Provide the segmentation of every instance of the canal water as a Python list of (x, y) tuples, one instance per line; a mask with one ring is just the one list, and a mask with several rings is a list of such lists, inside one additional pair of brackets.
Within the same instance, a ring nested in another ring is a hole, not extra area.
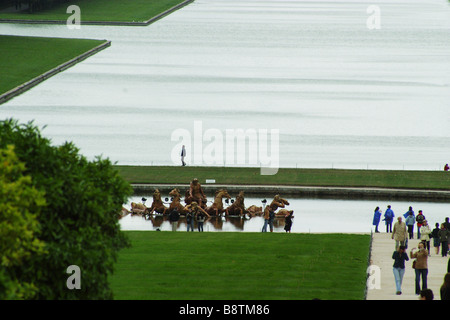
[[(74, 142), (90, 160), (99, 154), (119, 164), (142, 165), (174, 165), (171, 156), (177, 142), (170, 138), (178, 128), (194, 133), (194, 121), (201, 121), (203, 130), (212, 129), (224, 134), (227, 129), (279, 129), (279, 166), (284, 167), (382, 169), (441, 170), (450, 159), (450, 9), (448, 0), (345, 1), (339, 0), (316, 1), (234, 0), (197, 0), (191, 4), (146, 27), (82, 26), (80, 30), (70, 30), (64, 25), (40, 25), (0, 24), (0, 34), (57, 37), (106, 39), (112, 41), (112, 46), (0, 106), (0, 119), (13, 117), (23, 122), (32, 121), (57, 145), (69, 140)], [(369, 29), (366, 23), (371, 14), (367, 12), (369, 5), (377, 5), (380, 10), (380, 29)], [(319, 227), (302, 222), (308, 212), (300, 208), (293, 227), (303, 231), (318, 231)], [(372, 205), (351, 212), (352, 220), (356, 222), (370, 213)], [(346, 226), (323, 221), (322, 226), (332, 225), (338, 230)], [(188, 152), (188, 165), (192, 165), (191, 148)]]
[[(396, 217), (404, 214), (411, 205), (416, 214), (421, 209), (433, 230), (436, 223), (443, 223), (450, 215), (448, 203), (390, 201), (392, 202), (372, 200), (357, 201), (353, 200), (299, 199), (287, 199), (291, 204), (285, 208), (294, 211), (294, 217), (291, 232), (298, 233), (319, 233), (323, 232), (336, 233), (369, 233), (375, 229), (372, 225), (374, 210), (378, 205), (384, 215), (387, 205), (391, 205)], [(204, 223), (204, 232), (225, 232), (229, 231), (252, 232), (261, 232), (264, 222), (263, 217), (255, 217), (248, 219), (232, 217), (213, 217)], [(150, 219), (135, 215), (128, 215), (120, 220), (121, 230), (151, 230), (172, 231), (171, 226), (167, 216), (157, 215)], [(284, 218), (276, 218), (274, 222), (274, 232), (284, 232)], [(256, 198), (245, 198), (245, 207), (253, 205), (262, 206), (262, 199)], [(142, 195), (129, 198), (129, 202), (123, 207), (130, 209), (131, 202), (141, 202)], [(179, 222), (178, 231), (187, 231), (186, 219), (181, 217)], [(382, 220), (379, 225), (379, 231), (385, 231), (385, 225)], [(147, 197), (146, 205), (151, 207), (151, 197)], [(196, 223), (194, 232), (198, 232)], [(224, 207), (228, 206), (224, 201)]]

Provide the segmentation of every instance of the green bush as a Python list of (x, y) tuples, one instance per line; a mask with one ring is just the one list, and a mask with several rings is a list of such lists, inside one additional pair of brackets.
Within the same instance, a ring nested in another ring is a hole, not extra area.
[[(39, 129), (31, 123), (21, 125), (15, 120), (10, 119), (0, 122), (0, 148), (4, 148), (8, 144), (13, 144), (19, 160), (25, 163), (25, 174), (31, 176), (33, 185), (36, 189), (45, 193), (46, 204), (38, 218), (41, 228), (37, 238), (45, 243), (45, 249), (49, 254), (34, 256), (30, 263), (16, 268), (21, 280), (28, 283), (34, 283), (38, 290), (34, 298), (39, 299), (111, 299), (112, 295), (107, 278), (113, 271), (113, 267), (119, 250), (129, 245), (127, 238), (120, 230), (118, 219), (123, 204), (132, 193), (130, 185), (122, 179), (109, 160), (98, 157), (93, 161), (88, 161), (70, 141), (58, 146), (52, 146), (50, 140), (41, 136)], [(71, 265), (77, 265), (81, 271), (81, 289), (68, 289), (66, 283), (69, 276), (66, 269)]]
[(9, 145), (6, 149), (0, 149), (0, 266), (0, 300), (11, 299), (27, 299), (32, 297), (37, 293), (37, 288), (33, 283), (21, 281), (20, 274), (15, 273), (15, 267), (22, 266), (28, 264), (33, 257), (40, 256), (45, 254), (44, 243), (35, 237), (41, 227), (37, 219), (41, 209), (45, 204), (45, 200), (42, 193), (36, 190), (31, 184), (31, 177), (22, 175), (25, 169), (24, 164), (18, 161), (13, 146)]

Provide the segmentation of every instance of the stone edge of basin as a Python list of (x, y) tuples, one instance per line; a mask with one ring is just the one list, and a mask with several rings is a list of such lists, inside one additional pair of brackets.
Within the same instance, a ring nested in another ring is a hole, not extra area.
[(42, 74), (12, 89), (1, 95), (0, 96), (0, 105), (11, 99), (21, 94), (42, 82), (58, 73), (67, 69), (84, 60), (111, 45), (111, 41), (106, 40), (103, 43), (75, 57)]
[[(424, 201), (429, 202), (450, 202), (450, 191), (439, 190), (392, 189), (363, 187), (323, 187), (301, 186), (265, 185), (233, 185), (211, 184), (201, 184), (206, 194), (212, 194), (217, 190), (222, 188), (227, 189), (231, 196), (235, 197), (239, 191), (244, 191), (246, 195), (264, 196), (270, 198), (277, 194), (283, 197), (293, 196), (297, 198), (312, 198), (335, 199), (388, 200)], [(179, 188), (182, 195), (189, 188), (189, 184), (131, 184), (135, 195), (140, 195), (144, 194), (151, 195), (156, 188), (162, 192), (167, 193), (174, 188)]]

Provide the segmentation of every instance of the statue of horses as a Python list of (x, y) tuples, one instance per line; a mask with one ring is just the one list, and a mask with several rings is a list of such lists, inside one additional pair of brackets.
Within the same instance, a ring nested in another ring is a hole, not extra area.
[(276, 213), (276, 216), (280, 217), (284, 217), (288, 215), (293, 214), (293, 210), (281, 209)]
[(264, 218), (268, 220), (270, 211), (274, 212), (279, 208), (283, 208), (286, 206), (284, 205), (289, 205), (289, 202), (278, 195), (275, 195), (274, 199), (272, 201), (264, 210)]
[(185, 214), (189, 212), (189, 210), (184, 206), (180, 203), (181, 196), (180, 192), (178, 188), (174, 188), (174, 189), (170, 191), (169, 196), (171, 196), (173, 199), (169, 207), (168, 212), (172, 212), (173, 209), (177, 209), (177, 211), (181, 214)]
[(261, 206), (251, 205), (251, 206), (247, 208), (248, 215), (252, 217), (255, 216), (261, 216), (263, 214), (263, 210)]
[(166, 214), (168, 209), (164, 204), (161, 198), (161, 195), (159, 190), (157, 189), (156, 188), (153, 194), (153, 200), (152, 204), (150, 208), (147, 208), (145, 213), (148, 215), (152, 215), (153, 213), (154, 212), (162, 214)]
[(148, 209), (143, 203), (139, 203), (131, 202), (131, 214), (135, 214), (142, 215), (146, 213), (144, 212)]
[(217, 190), (215, 194), (215, 198), (213, 204), (209, 207), (206, 208), (206, 212), (207, 211), (209, 215), (214, 215), (218, 216), (222, 214), (226, 210), (223, 208), (223, 204), (222, 199), (225, 197), (229, 199), (231, 198), (231, 197), (225, 189), (219, 189), (221, 190)]
[(233, 204), (231, 205), (227, 208), (225, 210), (226, 215), (235, 215), (242, 216), (246, 214), (247, 212), (246, 208), (245, 210), (244, 199), (244, 191), (240, 191)]

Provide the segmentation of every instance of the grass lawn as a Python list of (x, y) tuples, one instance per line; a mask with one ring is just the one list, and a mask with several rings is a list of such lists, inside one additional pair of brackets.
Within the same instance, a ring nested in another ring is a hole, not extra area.
[(277, 174), (272, 176), (268, 175), (261, 176), (259, 168), (206, 167), (146, 166), (116, 166), (122, 176), (130, 183), (166, 183), (170, 184), (181, 183), (188, 184), (195, 176), (202, 184), (207, 179), (215, 179), (217, 184), (283, 185), (314, 186), (359, 187), (373, 187), (396, 188), (450, 190), (450, 173), (442, 171), (410, 171), (376, 170), (318, 169), (298, 169), (280, 168)]
[(266, 233), (220, 232), (203, 233), (140, 231), (125, 231), (132, 243), (132, 247), (120, 251), (114, 274), (109, 278), (115, 299), (124, 300), (134, 299), (163, 300), (307, 300), (315, 298), (326, 300), (338, 299), (342, 300), (360, 300), (364, 298), (370, 239), (370, 235), (332, 234), (300, 234)]
[(185, 0), (93, 0), (75, 0), (70, 2), (66, 2), (48, 9), (29, 14), (27, 11), (23, 12), (4, 12), (0, 13), (0, 19), (55, 20), (66, 21), (71, 14), (66, 13), (68, 5), (76, 5), (80, 7), (81, 15), (81, 23), (84, 21), (101, 21), (134, 22), (143, 22), (175, 6)]
[(55, 38), (28, 37), (0, 35), (0, 68), (1, 72), (0, 89), (0, 95), (18, 86), (87, 51), (105, 42), (105, 40), (71, 39)]

